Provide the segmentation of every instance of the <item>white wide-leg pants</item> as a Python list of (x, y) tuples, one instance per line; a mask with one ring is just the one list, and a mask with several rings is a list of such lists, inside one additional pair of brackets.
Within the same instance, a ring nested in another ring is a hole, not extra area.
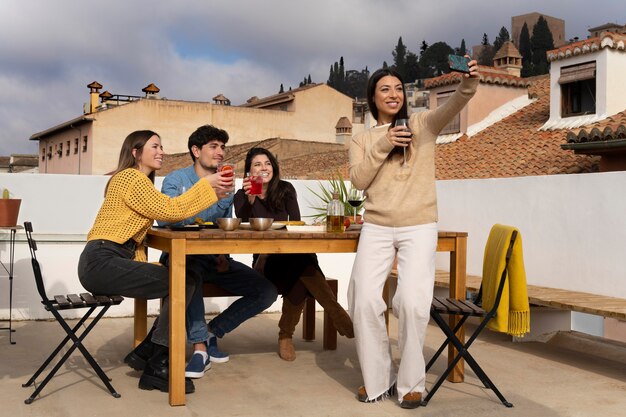
[[(396, 381), (399, 401), (409, 392), (423, 392), (425, 388), (425, 365), (423, 350), (433, 292), (435, 273), (435, 258), (437, 242), (437, 223), (393, 228), (365, 223), (362, 229), (348, 291), (349, 310), (353, 321), (357, 351), (368, 399), (375, 399), (386, 392)], [(397, 374), (392, 361), (391, 351), (384, 316), (387, 306), (382, 297), (382, 292), (396, 254), (398, 259), (398, 280), (397, 289), (392, 301), (393, 313), (398, 319), (398, 342), (401, 357)]]

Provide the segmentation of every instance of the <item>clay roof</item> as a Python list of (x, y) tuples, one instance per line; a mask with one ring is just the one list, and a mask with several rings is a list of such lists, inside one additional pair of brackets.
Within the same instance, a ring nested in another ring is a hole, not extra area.
[(101, 89), (103, 86), (99, 83), (97, 81), (94, 81), (86, 86), (89, 88), (94, 89)]
[(575, 129), (568, 132), (566, 138), (567, 143), (560, 146), (564, 149), (573, 150), (579, 153), (596, 154), (607, 151), (626, 150), (626, 110), (601, 121), (591, 124), (585, 128)]
[[(505, 70), (489, 66), (479, 65), (480, 83), (506, 85), (514, 87), (521, 87), (526, 88), (529, 84), (528, 79), (512, 75)], [(461, 82), (463, 75), (457, 72), (450, 72), (450, 73), (441, 75), (441, 76), (425, 80), (424, 85), (424, 89), (430, 89), (441, 86), (456, 84)]]
[(350, 128), (352, 127), (352, 123), (350, 121), (347, 117), (343, 116), (338, 121), (335, 127), (336, 129), (339, 128)]
[(539, 128), (549, 119), (549, 75), (532, 78), (528, 93), (532, 97), (537, 97), (536, 101), (469, 138), (465, 135), (455, 142), (437, 146), (436, 155), (436, 175), (438, 179), (492, 178), (539, 175), (547, 175), (598, 171), (599, 157), (594, 156), (576, 155), (572, 152), (561, 149), (561, 144), (565, 143), (568, 130), (564, 129), (540, 132)]
[(107, 99), (112, 97), (112, 94), (107, 90), (105, 91), (98, 96), (102, 98), (104, 99)]
[(507, 57), (523, 58), (522, 57), (519, 51), (515, 46), (512, 41), (506, 41), (502, 46), (496, 53), (493, 59), (497, 59)]
[(149, 84), (149, 85), (142, 89), (142, 92), (149, 93), (158, 93), (160, 90), (157, 86), (152, 83)]
[(220, 93), (221, 94), (219, 94), (212, 98), (212, 100), (217, 101), (229, 101), (227, 97)]
[(621, 51), (625, 51), (626, 38), (626, 34), (620, 34), (609, 32), (603, 32), (597, 37), (590, 38), (569, 44), (557, 49), (551, 50), (547, 52), (547, 58), (549, 62), (568, 58), (572, 56), (582, 55), (598, 51), (604, 48), (608, 48)]

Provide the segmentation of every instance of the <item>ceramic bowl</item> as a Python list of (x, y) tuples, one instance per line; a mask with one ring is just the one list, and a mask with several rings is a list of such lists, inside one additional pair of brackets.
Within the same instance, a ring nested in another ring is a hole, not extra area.
[(250, 218), (249, 220), (251, 228), (258, 231), (263, 231), (268, 229), (272, 226), (273, 222), (273, 218)]
[(239, 228), (241, 222), (241, 218), (218, 218), (217, 221), (219, 228), (225, 231), (231, 231), (235, 230)]

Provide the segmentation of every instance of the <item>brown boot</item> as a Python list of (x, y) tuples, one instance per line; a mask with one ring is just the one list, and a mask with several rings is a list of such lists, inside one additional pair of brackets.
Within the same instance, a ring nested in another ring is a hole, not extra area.
[(349, 338), (354, 338), (353, 324), (350, 317), (343, 307), (337, 301), (336, 296), (329, 287), (324, 276), (315, 268), (315, 273), (303, 275), (300, 279), (303, 284), (329, 315), (335, 327), (340, 334)]
[(292, 304), (287, 298), (283, 298), (282, 313), (278, 324), (279, 328), (278, 353), (281, 359), (288, 361), (294, 361), (296, 357), (295, 349), (292, 340), (292, 336), (300, 319), (304, 305), (304, 301), (298, 305)]
[(296, 359), (296, 355), (295, 348), (292, 341), (292, 337), (288, 336), (283, 336), (279, 335), (278, 346), (278, 353), (280, 358), (286, 361), (293, 361)]

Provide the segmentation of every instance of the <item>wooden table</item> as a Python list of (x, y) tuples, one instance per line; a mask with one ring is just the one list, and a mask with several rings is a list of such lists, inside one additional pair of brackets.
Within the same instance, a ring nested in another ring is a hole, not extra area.
[[(321, 232), (305, 233), (282, 230), (272, 230), (263, 232), (244, 230), (225, 232), (218, 229), (204, 229), (196, 231), (175, 231), (159, 228), (152, 228), (147, 234), (147, 246), (170, 253), (170, 367), (169, 402), (172, 406), (185, 404), (184, 379), (186, 337), (185, 332), (185, 256), (191, 254), (241, 254), (264, 253), (347, 253), (356, 252), (360, 231), (349, 231), (339, 234)], [(467, 233), (461, 232), (439, 232), (438, 251), (450, 252), (450, 297), (465, 298), (465, 288)], [(145, 337), (147, 330), (146, 301), (135, 299), (135, 346)], [(464, 364), (460, 363), (455, 370), (455, 379), (462, 381)]]

